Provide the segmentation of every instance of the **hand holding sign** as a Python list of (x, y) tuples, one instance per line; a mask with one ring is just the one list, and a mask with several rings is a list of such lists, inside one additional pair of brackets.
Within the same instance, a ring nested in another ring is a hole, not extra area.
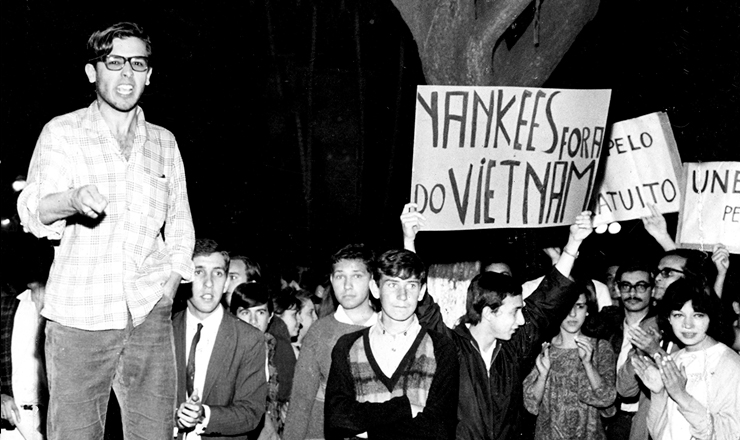
[(729, 252), (725, 246), (721, 244), (719, 244), (714, 247), (712, 259), (718, 271), (718, 276), (725, 276), (729, 268), (730, 263), (729, 256)]
[(645, 229), (663, 248), (666, 251), (672, 250), (676, 248), (676, 246), (667, 229), (667, 225), (663, 215), (654, 204), (649, 204), (648, 207), (650, 211), (650, 215), (642, 217), (642, 221)]
[(407, 203), (404, 207), (400, 218), (402, 225), (404, 240), (404, 249), (415, 252), (415, 238), (417, 233), (424, 225), (425, 217), (417, 211), (417, 205), (414, 203)]

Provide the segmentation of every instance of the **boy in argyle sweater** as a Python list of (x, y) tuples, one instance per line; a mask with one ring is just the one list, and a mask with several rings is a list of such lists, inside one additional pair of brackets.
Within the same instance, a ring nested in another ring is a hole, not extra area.
[(376, 324), (363, 330), (345, 335), (339, 339), (332, 352), (332, 362), (326, 391), (325, 414), (325, 434), (327, 439), (355, 438), (384, 439), (452, 439), (456, 435), (459, 368), (455, 346), (448, 338), (421, 325), (415, 315), (416, 305), (426, 292), (426, 267), (415, 253), (404, 250), (390, 250), (378, 258), (370, 285), (371, 293), (381, 301), (381, 316)]

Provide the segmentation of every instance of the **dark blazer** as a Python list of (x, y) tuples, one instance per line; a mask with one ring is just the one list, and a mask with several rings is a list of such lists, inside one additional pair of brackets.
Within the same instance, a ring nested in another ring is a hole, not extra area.
[[(202, 437), (212, 439), (247, 439), (247, 433), (257, 426), (265, 412), (267, 391), (265, 367), (265, 340), (263, 334), (248, 324), (225, 312), (218, 331), (209, 363), (201, 398), (203, 403), (210, 407), (210, 420)], [(185, 370), (186, 366), (186, 319), (187, 311), (182, 311), (173, 316), (173, 324), (177, 367), (178, 405), (186, 400)]]

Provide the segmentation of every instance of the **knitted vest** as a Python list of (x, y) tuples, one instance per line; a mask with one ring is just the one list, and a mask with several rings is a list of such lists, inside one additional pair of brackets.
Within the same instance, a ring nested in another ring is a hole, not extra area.
[(426, 330), (422, 329), (391, 378), (387, 378), (374, 360), (368, 357), (367, 353), (370, 349), (369, 332), (365, 331), (362, 336), (355, 341), (350, 350), (349, 354), (350, 366), (354, 380), (357, 402), (385, 402), (394, 397), (406, 395), (411, 404), (424, 408), (437, 366), (434, 354), (434, 344)]

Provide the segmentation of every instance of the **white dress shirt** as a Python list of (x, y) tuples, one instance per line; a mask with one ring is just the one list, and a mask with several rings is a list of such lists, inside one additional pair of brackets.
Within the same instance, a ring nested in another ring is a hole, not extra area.
[[(188, 309), (186, 313), (186, 342), (185, 351), (189, 356), (192, 340), (196, 333), (198, 324), (202, 324), (201, 336), (196, 348), (195, 355), (195, 359), (194, 394), (198, 394), (201, 400), (210, 359), (215, 343), (217, 334), (224, 314), (223, 307), (219, 306), (207, 317), (201, 321), (194, 315)], [(196, 426), (196, 428), (185, 436), (186, 440), (199, 440), (207, 425), (210, 419), (210, 409), (207, 405), (203, 404), (204, 412), (204, 420)], [(186, 358), (186, 363), (190, 360)]]
[(385, 376), (389, 378), (393, 376), (403, 358), (410, 349), (421, 329), (417, 316), (412, 314), (410, 325), (403, 331), (392, 335), (385, 327), (382, 322), (382, 318), (378, 319), (376, 324), (371, 327), (369, 331), (369, 338), (372, 354)]

